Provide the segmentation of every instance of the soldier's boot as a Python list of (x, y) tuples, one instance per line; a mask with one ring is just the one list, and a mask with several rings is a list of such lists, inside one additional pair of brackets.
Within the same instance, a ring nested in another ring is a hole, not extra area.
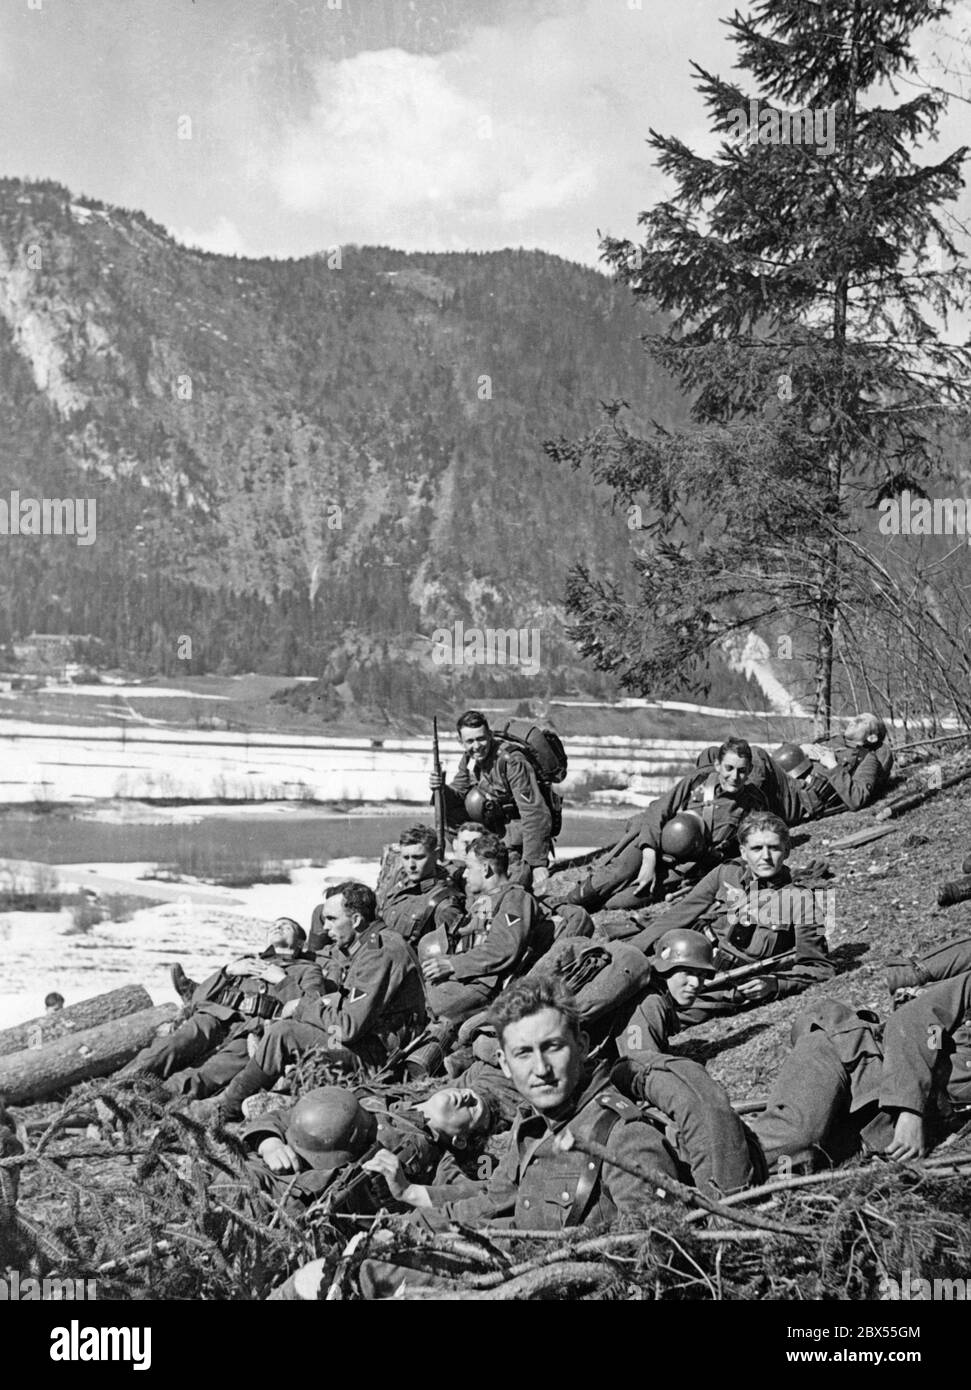
[(233, 1079), (225, 1090), (211, 1101), (202, 1103), (217, 1107), (222, 1122), (227, 1123), (237, 1122), (243, 1118), (242, 1102), (260, 1091), (272, 1089), (278, 1077), (263, 1070), (255, 1059), (250, 1059), (246, 1065)]
[(185, 1004), (190, 1002), (197, 988), (197, 983), (186, 976), (181, 963), (175, 961), (169, 968), (170, 978), (174, 989)]

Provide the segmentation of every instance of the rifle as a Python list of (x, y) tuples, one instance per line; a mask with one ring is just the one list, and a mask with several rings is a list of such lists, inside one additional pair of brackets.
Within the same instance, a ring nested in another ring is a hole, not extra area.
[(701, 984), (697, 993), (701, 994), (723, 989), (770, 972), (795, 961), (797, 953), (794, 949), (767, 958), (717, 973)]
[[(440, 787), (433, 795), (434, 810), (438, 857), (440, 861), (444, 860), (445, 852), (445, 798), (444, 787)], [(433, 768), (436, 776), (441, 777), (442, 773), (438, 737), (437, 716), (433, 716)]]

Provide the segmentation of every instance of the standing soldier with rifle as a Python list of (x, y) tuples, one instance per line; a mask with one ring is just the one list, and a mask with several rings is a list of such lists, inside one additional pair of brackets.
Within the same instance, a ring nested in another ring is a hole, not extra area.
[(456, 726), (465, 751), (455, 778), (447, 785), (439, 767), (431, 774), (430, 783), (434, 796), (443, 795), (445, 822), (454, 828), (470, 818), (504, 839), (510, 854), (510, 877), (539, 894), (546, 890), (553, 841), (560, 828), (562, 802), (551, 785), (565, 777), (566, 757), (558, 738), (550, 730), (530, 729), (523, 740), (507, 732), (493, 733), (483, 713), (471, 709), (460, 716)]

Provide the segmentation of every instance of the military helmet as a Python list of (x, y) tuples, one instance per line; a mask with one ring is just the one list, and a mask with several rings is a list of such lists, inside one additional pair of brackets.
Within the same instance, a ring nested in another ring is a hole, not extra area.
[(798, 777), (811, 770), (811, 761), (806, 755), (800, 745), (793, 743), (784, 743), (779, 747), (774, 755), (775, 760), (789, 776)]
[(679, 862), (696, 860), (704, 852), (706, 840), (704, 824), (697, 812), (687, 811), (676, 815), (666, 822), (661, 831), (661, 849), (669, 858)]
[(667, 932), (656, 941), (651, 962), (654, 969), (664, 975), (679, 969), (692, 969), (709, 973), (715, 973), (713, 948), (706, 935), (692, 930), (676, 928)]
[(485, 825), (491, 810), (492, 803), (488, 799), (480, 790), (474, 788), (465, 795), (464, 804), (466, 813), (470, 819), (478, 824)]
[(366, 1111), (350, 1091), (334, 1086), (313, 1089), (299, 1100), (287, 1117), (286, 1143), (316, 1170), (330, 1170), (360, 1157), (373, 1141), (377, 1130), (377, 1120), (373, 1113)]

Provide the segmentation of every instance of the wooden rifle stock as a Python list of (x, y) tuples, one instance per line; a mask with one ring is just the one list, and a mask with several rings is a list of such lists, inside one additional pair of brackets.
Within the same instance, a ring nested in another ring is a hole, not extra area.
[(764, 974), (770, 973), (795, 961), (797, 952), (793, 949), (783, 953), (717, 973), (701, 984), (698, 993), (702, 994), (729, 987)]

